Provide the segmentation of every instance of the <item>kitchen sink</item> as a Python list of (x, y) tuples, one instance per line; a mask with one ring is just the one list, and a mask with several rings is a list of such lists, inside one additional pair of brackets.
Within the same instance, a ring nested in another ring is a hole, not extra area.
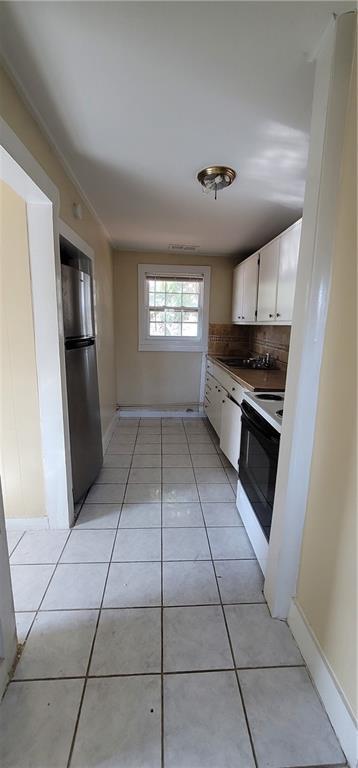
[(269, 365), (261, 358), (254, 358), (249, 357), (245, 358), (233, 357), (231, 358), (217, 357), (217, 360), (222, 363), (229, 367), (235, 368), (250, 369), (257, 369), (272, 370), (276, 368), (275, 364), (271, 361)]

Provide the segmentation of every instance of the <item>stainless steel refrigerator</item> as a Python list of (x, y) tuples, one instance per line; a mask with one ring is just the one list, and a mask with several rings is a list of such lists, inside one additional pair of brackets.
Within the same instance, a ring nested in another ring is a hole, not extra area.
[(61, 242), (61, 259), (63, 312), (68, 406), (73, 486), (73, 495), (75, 503), (82, 498), (96, 478), (102, 465), (103, 459), (99, 401), (93, 305), (93, 287), (89, 260), (82, 254), (74, 255), (65, 242)]

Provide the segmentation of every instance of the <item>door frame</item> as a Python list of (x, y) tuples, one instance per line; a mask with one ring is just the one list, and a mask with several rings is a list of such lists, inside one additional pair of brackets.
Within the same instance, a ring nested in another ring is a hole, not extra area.
[(59, 244), (59, 221), (60, 199), (58, 190), (39, 164), (5, 121), (0, 117), (1, 145), (0, 149), (1, 167), (1, 179), (26, 201), (36, 359), (40, 420), (41, 442), (46, 516), (34, 518), (8, 518), (6, 524), (8, 529), (33, 527), (68, 528), (73, 524), (72, 474), (71, 469), (62, 319), (61, 312), (60, 255)]
[(337, 204), (345, 127), (356, 35), (356, 13), (351, 12), (332, 19), (321, 42), (317, 55), (310, 138), (310, 144), (294, 307), (283, 420), (272, 525), (264, 591), (272, 616), (283, 619), (287, 618), (292, 600), (296, 594), (314, 443), (321, 365), (324, 347), (337, 219)]

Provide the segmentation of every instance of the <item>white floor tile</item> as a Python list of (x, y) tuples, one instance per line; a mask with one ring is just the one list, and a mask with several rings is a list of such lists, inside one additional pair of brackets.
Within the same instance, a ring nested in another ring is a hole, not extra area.
[(187, 560), (191, 561), (202, 560), (210, 560), (211, 556), (207, 540), (206, 532), (204, 527), (193, 528), (174, 527), (163, 529), (163, 560), (167, 561), (176, 560)]
[(235, 502), (202, 502), (202, 508), (205, 520), (207, 526), (243, 526), (242, 521), (236, 506)]
[(154, 468), (161, 467), (161, 462), (162, 458), (160, 453), (155, 454), (134, 454), (133, 457), (132, 468)]
[(209, 673), (169, 675), (164, 678), (164, 708), (165, 716), (164, 751), (166, 768), (239, 768), (254, 768), (255, 765), (236, 678), (234, 672), (209, 672)]
[(209, 454), (203, 453), (205, 454), (200, 453), (198, 454), (192, 452), (191, 456), (194, 468), (222, 468), (222, 464), (219, 457), (215, 451)]
[(119, 523), (119, 528), (134, 528), (157, 527), (161, 525), (161, 507), (160, 503), (131, 503), (123, 505), (122, 511)]
[(26, 640), (29, 631), (36, 614), (35, 612), (18, 612), (15, 614), (17, 634), (18, 644), (24, 644)]
[(69, 531), (61, 531), (48, 530), (44, 531), (26, 531), (10, 559), (11, 564), (56, 564), (61, 554), (63, 548), (69, 535)]
[(1, 768), (60, 768), (64, 768), (67, 764), (84, 682), (83, 680), (54, 680), (56, 681), (15, 682), (10, 684), (0, 708), (0, 762)]
[(258, 563), (254, 560), (220, 560), (215, 562), (215, 568), (218, 580), (219, 587), (223, 603), (244, 603), (265, 602), (263, 591), (264, 582), (262, 573)]
[(131, 469), (129, 477), (129, 483), (152, 484), (159, 485), (161, 482), (161, 468), (135, 468), (137, 467)]
[(161, 498), (161, 488), (160, 483), (155, 484), (151, 483), (142, 484), (136, 483), (128, 483), (125, 495), (125, 503), (136, 503), (159, 502)]
[(24, 533), (24, 531), (11, 530), (6, 531), (8, 547), (9, 555), (11, 555), (13, 551), (19, 542), (22, 537)]
[(238, 673), (259, 768), (276, 768), (308, 765), (321, 766), (344, 764), (345, 760), (327, 716), (313, 687), (305, 668), (277, 668), (273, 669), (242, 670)]
[(114, 504), (106, 504), (86, 504), (83, 506), (75, 525), (75, 529), (117, 529), (122, 503)]
[(180, 607), (165, 608), (163, 618), (164, 672), (234, 668), (231, 652), (221, 606), (206, 605), (204, 606)]
[(71, 533), (60, 560), (61, 563), (88, 563), (109, 562), (111, 555), (115, 537), (115, 530), (73, 530)]
[(38, 609), (55, 568), (55, 565), (13, 565), (11, 568), (11, 577), (14, 600), (15, 612), (29, 611), (35, 611)]
[(225, 472), (222, 468), (196, 468), (195, 471), (196, 481), (199, 483), (228, 483), (228, 478)]
[(167, 562), (163, 564), (163, 597), (165, 605), (187, 605), (216, 604), (220, 601), (216, 583), (214, 571), (211, 562), (204, 561), (200, 562), (191, 562)]
[(205, 455), (217, 455), (215, 447), (213, 443), (205, 442), (201, 442), (199, 443), (190, 444), (190, 452), (192, 456)]
[(169, 484), (163, 484), (163, 502), (198, 502), (199, 500), (196, 484), (173, 483)]
[(130, 468), (132, 455), (130, 452), (126, 454), (108, 454), (108, 453), (104, 456), (103, 465), (104, 468)]
[(93, 485), (88, 494), (86, 500), (86, 504), (91, 503), (119, 503), (123, 501), (124, 493), (126, 487), (125, 484), (106, 484), (104, 485)]
[(184, 442), (167, 443), (163, 443), (162, 450), (163, 456), (164, 454), (171, 455), (178, 455), (180, 454), (185, 455), (189, 455), (189, 449), (186, 441)]
[(83, 704), (73, 756), (70, 768), (105, 768), (160, 768), (161, 760), (161, 691), (160, 676), (148, 676), (139, 677), (92, 679), (88, 681)]
[(140, 562), (138, 563), (112, 563), (110, 567), (108, 579), (103, 603), (104, 607), (111, 607), (115, 608), (126, 607), (148, 607), (160, 606), (161, 602), (161, 567), (160, 563), (152, 562)]
[(191, 468), (192, 464), (191, 459), (189, 453), (177, 454), (165, 453), (162, 458), (163, 468)]
[(195, 483), (194, 471), (190, 468), (163, 468), (163, 483), (170, 484)]
[(152, 442), (147, 444), (137, 444), (135, 448), (134, 455), (161, 455), (161, 445)]
[(95, 631), (98, 613), (97, 611), (45, 611), (37, 614), (15, 672), (14, 680), (27, 679), (84, 676), (86, 672), (92, 643)]
[(201, 502), (235, 502), (235, 496), (232, 488), (230, 484), (226, 483), (227, 484), (198, 484), (198, 489)]
[(108, 484), (106, 483), (122, 484), (127, 482), (129, 472), (128, 468), (103, 468), (99, 474), (96, 480), (96, 484)]
[(267, 605), (225, 605), (225, 613), (236, 663), (236, 667), (261, 667), (298, 665), (304, 663), (291, 632), (286, 622), (271, 618)]
[(204, 521), (201, 509), (200, 503), (196, 502), (163, 502), (162, 509), (164, 527), (186, 527), (197, 526), (201, 527), (204, 525)]
[(142, 561), (161, 561), (161, 528), (127, 529), (123, 528), (118, 531), (112, 560), (119, 562)]
[(214, 560), (227, 559), (231, 560), (236, 559), (255, 559), (255, 554), (245, 530), (244, 527), (218, 527), (214, 528), (208, 528), (208, 533), (212, 555)]
[(96, 609), (100, 607), (102, 597), (108, 568), (108, 564), (88, 563), (83, 564), (59, 564), (54, 575), (42, 606), (42, 610)]
[(131, 608), (129, 609), (104, 609), (101, 613), (90, 669), (90, 675), (100, 676), (105, 675), (160, 673), (161, 669), (161, 608)]

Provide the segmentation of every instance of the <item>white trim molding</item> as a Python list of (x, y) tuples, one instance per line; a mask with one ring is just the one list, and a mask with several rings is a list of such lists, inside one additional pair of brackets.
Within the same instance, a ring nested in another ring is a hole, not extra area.
[(1, 143), (1, 178), (25, 200), (27, 208), (28, 231), (36, 358), (40, 417), (41, 442), (46, 511), (50, 528), (68, 528), (73, 520), (72, 479), (68, 445), (66, 437), (67, 409), (64, 350), (61, 340), (60, 292), (60, 263), (58, 221), (59, 207), (59, 194), (57, 188), (35, 159), (4, 120), (0, 117)]
[(310, 147), (299, 256), (283, 419), (273, 515), (265, 584), (265, 594), (273, 618), (286, 619), (292, 597), (296, 594), (296, 588), (307, 502), (315, 431), (321, 365), (326, 329), (326, 323), (330, 294), (331, 273), (337, 222), (337, 203), (351, 75), (353, 66), (356, 26), (356, 13), (345, 13), (331, 23), (324, 39), (317, 62), (312, 114)]
[[(296, 600), (292, 600), (288, 617), (288, 623), (308, 668), (314, 683), (349, 764), (350, 768), (357, 768), (358, 760), (358, 735), (357, 722), (329, 663)], [(352, 676), (356, 672), (352, 670)]]
[(120, 407), (118, 415), (122, 418), (171, 418), (181, 418), (185, 419), (202, 418), (203, 415), (198, 404), (196, 405), (188, 406), (189, 410), (184, 407), (175, 406), (167, 408), (163, 407), (159, 410), (153, 405), (153, 409), (142, 407)]
[[(138, 351), (193, 352), (207, 352), (208, 346), (210, 287), (211, 266), (205, 266), (147, 264), (138, 264)], [(148, 316), (148, 300), (146, 278), (149, 274), (159, 278), (167, 277), (172, 279), (179, 278), (200, 278), (202, 285), (200, 292), (199, 315), (199, 320), (198, 324), (199, 332), (198, 338), (181, 337), (149, 337)]]

